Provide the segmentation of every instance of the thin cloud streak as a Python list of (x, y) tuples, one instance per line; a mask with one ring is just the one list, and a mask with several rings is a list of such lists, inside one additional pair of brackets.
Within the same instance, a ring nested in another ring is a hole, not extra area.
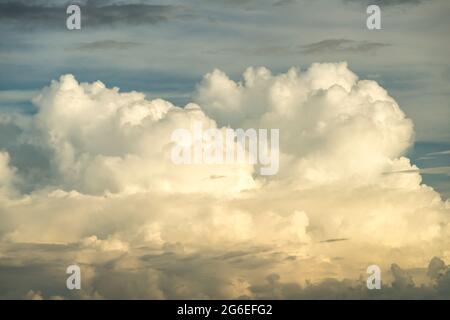
[(377, 42), (363, 41), (354, 40), (346, 39), (328, 39), (308, 44), (301, 46), (301, 52), (306, 54), (329, 53), (347, 52), (350, 53), (360, 53), (375, 52), (379, 49), (384, 47), (389, 46), (389, 44)]

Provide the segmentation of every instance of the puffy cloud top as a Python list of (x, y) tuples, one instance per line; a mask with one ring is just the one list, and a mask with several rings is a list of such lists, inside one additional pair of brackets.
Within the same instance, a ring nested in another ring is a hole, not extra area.
[[(159, 99), (147, 101), (144, 94), (136, 92), (120, 93), (118, 88), (109, 89), (101, 82), (79, 84), (72, 75), (65, 75), (45, 89), (33, 100), (39, 111), (35, 118), (37, 132), (32, 132), (41, 137), (45, 145), (51, 149), (54, 155), (52, 161), (56, 165), (58, 172), (56, 184), (69, 191), (73, 189), (85, 193), (100, 194), (106, 192), (135, 192), (148, 190), (174, 192), (195, 192), (216, 190), (220, 192), (232, 192), (254, 187), (255, 183), (252, 177), (252, 167), (243, 165), (238, 167), (224, 166), (206, 166), (201, 168), (197, 166), (176, 166), (170, 161), (171, 133), (178, 128), (191, 129), (193, 122), (202, 123), (205, 129), (217, 127), (215, 121), (207, 117), (197, 105), (191, 104), (184, 108), (176, 107), (169, 102)], [(226, 177), (212, 183), (210, 177), (215, 175)]]
[(328, 183), (340, 180), (354, 179), (352, 183), (373, 183), (384, 171), (412, 169), (408, 162), (399, 158), (411, 144), (413, 135), (413, 124), (408, 120), (392, 97), (374, 81), (363, 80), (359, 81), (356, 75), (348, 69), (346, 63), (313, 64), (304, 74), (292, 67), (287, 73), (274, 76), (265, 68), (250, 68), (245, 71), (242, 81), (236, 83), (218, 69), (205, 76), (197, 91), (197, 101), (204, 109), (206, 114), (217, 120), (219, 124), (237, 127), (280, 128), (281, 148), (283, 155), (282, 178), (296, 176), (296, 182), (301, 186), (320, 183)]

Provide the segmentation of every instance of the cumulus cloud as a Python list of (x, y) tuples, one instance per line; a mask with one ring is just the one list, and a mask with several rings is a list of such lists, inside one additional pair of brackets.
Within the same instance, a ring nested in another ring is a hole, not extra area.
[[(190, 104), (184, 108), (176, 107), (169, 102), (159, 99), (147, 101), (144, 94), (136, 92), (120, 93), (117, 88), (107, 89), (101, 81), (90, 84), (80, 84), (70, 75), (66, 75), (43, 90), (33, 101), (39, 109), (35, 123), (44, 144), (54, 152), (52, 161), (57, 169), (55, 184), (59, 184), (64, 190), (74, 190), (90, 194), (129, 192), (144, 190), (187, 192), (214, 190), (221, 192), (239, 191), (254, 187), (255, 183), (251, 175), (254, 168), (247, 166), (234, 167), (226, 166), (176, 166), (169, 160), (172, 145), (171, 134), (177, 127), (192, 130), (193, 123), (201, 123), (205, 129), (216, 128), (216, 122), (205, 115), (198, 105)], [(213, 182), (208, 178), (212, 175), (221, 175), (227, 178)]]
[(15, 169), (10, 167), (10, 161), (9, 154), (6, 152), (0, 152), (0, 196), (3, 192), (3, 194), (10, 194), (14, 189), (14, 183), (16, 179), (15, 173)]
[(43, 300), (42, 293), (40, 292), (35, 292), (32, 290), (30, 290), (25, 296), (24, 298), (27, 300)]
[(205, 110), (206, 114), (218, 120), (219, 124), (232, 126), (281, 128), (282, 173), (278, 176), (282, 178), (296, 176), (296, 182), (302, 186), (339, 180), (353, 179), (361, 182), (373, 182), (379, 176), (381, 171), (391, 167), (410, 168), (409, 161), (400, 157), (411, 144), (413, 128), (411, 121), (407, 119), (395, 101), (375, 81), (359, 80), (356, 75), (348, 69), (345, 63), (336, 64), (313, 64), (304, 74), (293, 68), (285, 74), (274, 76), (266, 68), (250, 68), (244, 73), (243, 80), (237, 84), (218, 69), (206, 75), (198, 90), (197, 100)]
[[(312, 64), (308, 70), (291, 69), (275, 76), (267, 68), (248, 68), (240, 81), (232, 80), (221, 70), (213, 70), (198, 84), (194, 102), (181, 108), (161, 99), (149, 100), (140, 92), (122, 92), (117, 88), (107, 88), (102, 82), (80, 83), (71, 75), (65, 75), (41, 90), (33, 100), (36, 110), (34, 115), (2, 115), (0, 128), (12, 138), (2, 141), (0, 159), (0, 240), (0, 296), (42, 297), (95, 298), (222, 298), (353, 297), (373, 298), (360, 281), (368, 265), (377, 264), (383, 269), (386, 296), (417, 295), (435, 297), (448, 291), (449, 233), (449, 207), (432, 188), (422, 184), (420, 170), (404, 155), (413, 142), (413, 125), (393, 98), (374, 81), (361, 80), (343, 63)], [(261, 176), (255, 164), (175, 165), (170, 158), (172, 131), (181, 128), (192, 130), (193, 123), (202, 123), (204, 128), (280, 128), (280, 172), (274, 176)], [(75, 262), (82, 267), (82, 292), (70, 293), (65, 289), (65, 267)], [(33, 277), (17, 286), (7, 278), (13, 269), (17, 275), (41, 273), (49, 285), (43, 285)], [(408, 270), (419, 270), (417, 280)], [(349, 293), (348, 287), (358, 288)]]
[(127, 41), (120, 41), (114, 40), (108, 39), (110, 40), (92, 41), (94, 42), (82, 43), (79, 44), (72, 47), (76, 50), (83, 51), (106, 50), (124, 50), (132, 48), (140, 45), (140, 43)]

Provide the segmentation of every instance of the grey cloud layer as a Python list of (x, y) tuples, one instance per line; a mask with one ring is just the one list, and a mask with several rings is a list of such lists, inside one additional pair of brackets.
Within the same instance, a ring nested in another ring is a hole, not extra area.
[[(290, 299), (450, 299), (450, 268), (442, 259), (434, 257), (426, 264), (415, 270), (407, 270), (394, 263), (382, 271), (382, 290), (368, 290), (365, 281), (367, 274), (361, 269), (360, 277), (339, 279), (331, 277), (318, 281), (308, 281), (306, 274), (302, 282), (292, 281), (285, 275), (269, 271), (280, 265), (286, 265), (289, 261), (287, 257), (256, 250), (232, 256), (217, 258), (212, 251), (199, 254), (184, 253), (174, 246), (166, 248), (164, 252), (147, 248), (136, 249), (126, 253), (98, 251), (91, 247), (80, 245), (75, 246), (59, 245), (36, 245), (25, 244), (12, 246), (0, 246), (11, 257), (0, 264), (0, 298), (47, 299)], [(65, 268), (75, 257), (88, 259), (94, 255), (98, 256), (95, 265), (87, 261), (80, 264), (82, 275), (82, 291), (68, 291), (65, 287)], [(60, 260), (48, 260), (56, 255), (60, 256)], [(428, 281), (416, 283), (416, 277)], [(298, 268), (307, 263), (307, 261), (298, 263)], [(24, 255), (29, 255), (33, 262), (26, 259)]]
[(423, 3), (433, 1), (431, 0), (344, 0), (344, 2), (349, 2), (360, 3), (367, 6), (370, 5), (378, 5), (384, 7), (392, 7), (404, 5), (417, 5)]
[[(167, 5), (133, 4), (112, 4), (94, 5), (95, 2), (89, 2), (85, 5), (81, 5), (83, 26), (88, 27), (119, 25), (131, 25), (154, 24), (168, 20), (177, 16), (178, 8), (173, 6)], [(11, 23), (18, 27), (39, 27), (64, 28), (67, 16), (66, 11), (66, 6), (61, 5), (47, 6), (40, 3), (20, 2), (10, 2), (6, 1), (0, 4), (0, 21), (5, 23)]]
[(300, 51), (307, 54), (324, 53), (333, 53), (335, 54), (340, 52), (359, 53), (361, 54), (369, 52), (374, 52), (379, 49), (389, 45), (388, 44), (376, 42), (364, 41), (359, 41), (347, 39), (327, 39), (317, 42), (308, 44), (301, 46), (302, 50)]
[[(101, 40), (97, 41), (84, 43), (81, 43), (72, 47), (73, 49), (82, 51), (103, 50), (116, 50), (129, 49), (141, 45), (140, 43), (128, 41), (106, 40)], [(71, 49), (70, 47), (69, 50)]]

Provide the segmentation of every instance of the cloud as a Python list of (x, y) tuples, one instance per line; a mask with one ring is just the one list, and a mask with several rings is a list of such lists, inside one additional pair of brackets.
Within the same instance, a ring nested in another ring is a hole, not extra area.
[[(237, 127), (280, 128), (281, 160), (282, 165), (279, 173), (274, 179), (296, 178), (294, 183), (303, 188), (311, 183), (317, 184), (341, 180), (356, 179), (358, 184), (367, 181), (373, 182), (374, 177), (380, 175), (384, 168), (394, 166), (411, 168), (408, 160), (400, 156), (411, 146), (412, 132), (412, 123), (405, 116), (396, 103), (376, 82), (366, 80), (358, 81), (357, 76), (348, 69), (345, 63), (336, 64), (314, 64), (303, 74), (293, 67), (285, 74), (273, 76), (267, 68), (249, 68), (244, 74), (242, 81), (236, 82), (228, 78), (223, 72), (216, 70), (206, 75), (197, 90), (196, 100), (203, 108), (208, 116), (218, 120), (219, 125)], [(350, 107), (355, 104), (361, 106), (357, 108)], [(349, 160), (350, 150), (352, 160)], [(375, 143), (378, 147), (372, 148)]]
[(333, 53), (335, 54), (340, 52), (355, 53), (360, 53), (375, 52), (379, 49), (388, 46), (388, 44), (384, 43), (365, 41), (361, 41), (345, 39), (327, 39), (317, 42), (308, 44), (301, 46), (301, 52), (306, 54), (329, 53)]
[(35, 96), (37, 92), (32, 90), (3, 90), (1, 91), (0, 92), (0, 103), (3, 105), (7, 104), (23, 102), (31, 100), (33, 96)]
[(75, 50), (85, 51), (102, 50), (120, 50), (127, 49), (141, 45), (139, 43), (126, 41), (106, 40), (100, 40), (102, 41), (97, 41), (85, 43), (81, 43), (77, 45), (73, 46)]
[(432, 0), (372, 0), (368, 1), (364, 0), (365, 1), (355, 0), (344, 0), (347, 2), (359, 2), (366, 6), (371, 5), (378, 5), (381, 7), (392, 7), (404, 5), (417, 5), (431, 1)]
[[(365, 281), (361, 280), (344, 279), (340, 280), (329, 278), (319, 282), (314, 283), (308, 282), (303, 285), (297, 283), (282, 281), (282, 277), (277, 274), (268, 275), (265, 282), (255, 286), (250, 287), (251, 297), (259, 299), (340, 299), (440, 299), (445, 298), (443, 287), (450, 285), (446, 274), (441, 276), (436, 283), (429, 283), (425, 285), (415, 285), (413, 279), (406, 270), (394, 263), (391, 267), (381, 274), (389, 273), (393, 278), (393, 282), (389, 283), (383, 282), (381, 290), (368, 290)], [(436, 257), (431, 260), (430, 265), (442, 260)], [(443, 264), (442, 268), (449, 268)]]
[(391, 272), (394, 278), (392, 285), (393, 288), (405, 290), (411, 288), (415, 286), (414, 282), (412, 278), (409, 273), (401, 268), (396, 264), (395, 263), (391, 265)]
[[(32, 264), (28, 267), (19, 266), (17, 256), (13, 264), (6, 268), (4, 264), (0, 268), (0, 297), (5, 298), (12, 298), (4, 293), (16, 292), (19, 297), (47, 299), (115, 299), (119, 298), (138, 299), (179, 299), (198, 298), (271, 299), (436, 299), (448, 297), (449, 279), (448, 266), (436, 257), (431, 260), (428, 267), (419, 268), (419, 272), (415, 271), (417, 278), (425, 278), (426, 282), (418, 285), (408, 271), (395, 264), (382, 271), (382, 290), (367, 290), (363, 271), (358, 277), (338, 279), (330, 277), (316, 281), (294, 281), (277, 266), (273, 257), (265, 260), (254, 255), (256, 251), (235, 257), (240, 260), (216, 260), (206, 253), (184, 253), (174, 247), (167, 247), (164, 253), (147, 249), (147, 255), (141, 256), (134, 250), (125, 255), (115, 255), (90, 249), (78, 250), (77, 259), (96, 256), (96, 263), (80, 263), (82, 272), (82, 291), (69, 291), (64, 288), (64, 263), (40, 264)], [(51, 252), (41, 248), (39, 258), (43, 259)], [(75, 258), (65, 254), (70, 250), (65, 251), (58, 251), (59, 255), (63, 254), (63, 260)], [(440, 272), (432, 277), (426, 275), (436, 268)], [(38, 290), (28, 289), (27, 286), (45, 288)], [(279, 273), (267, 271), (276, 267)], [(439, 260), (439, 267), (432, 266)], [(263, 276), (253, 277), (261, 272)], [(248, 265), (244, 265), (241, 261), (247, 261)]]
[(447, 268), (445, 262), (441, 259), (437, 257), (433, 257), (430, 261), (427, 274), (431, 279), (437, 279), (441, 277), (445, 272)]
[[(238, 167), (227, 165), (200, 167), (195, 165), (189, 166), (177, 166), (170, 161), (172, 132), (179, 127), (191, 130), (194, 122), (203, 123), (204, 129), (217, 127), (215, 121), (205, 116), (202, 110), (194, 103), (182, 108), (176, 107), (166, 101), (159, 99), (147, 101), (144, 94), (136, 92), (120, 93), (117, 88), (107, 89), (101, 81), (90, 84), (79, 84), (72, 75), (60, 77), (59, 83), (55, 81), (34, 99), (39, 111), (35, 119), (35, 124), (43, 143), (52, 153), (57, 177), (54, 183), (68, 190), (75, 189), (80, 192), (92, 194), (101, 194), (105, 192), (135, 192), (139, 190), (160, 190), (178, 192), (185, 192), (213, 190), (210, 187), (221, 185), (219, 192), (239, 191), (255, 187), (256, 183), (252, 177), (253, 168), (249, 164)], [(227, 178), (218, 180), (219, 184), (208, 179), (211, 175), (223, 175)]]
[(286, 6), (296, 3), (296, 0), (279, 0), (275, 2), (274, 2), (273, 6)]
[(324, 243), (339, 242), (343, 241), (347, 241), (350, 239), (344, 238), (339, 238), (335, 239), (327, 239), (319, 242)]
[(420, 172), (424, 174), (434, 174), (439, 175), (450, 176), (450, 167), (446, 166), (448, 167), (433, 167), (421, 169)]
[[(423, 174), (436, 175), (440, 175), (449, 176), (450, 174), (450, 167), (449, 167), (443, 166), (445, 167), (432, 167), (419, 169), (415, 169), (396, 171), (382, 173), (387, 175), (390, 174), (406, 174), (419, 172)], [(423, 159), (423, 158), (424, 157), (420, 158)]]
[(16, 169), (10, 166), (10, 157), (8, 153), (0, 150), (0, 196), (3, 194), (9, 195), (13, 192), (15, 188), (14, 186), (17, 181), (16, 173)]
[(450, 155), (450, 150), (448, 150), (444, 151), (434, 152), (426, 154), (426, 156), (435, 156), (446, 155)]
[(390, 46), (390, 45), (386, 43), (345, 39), (327, 39), (321, 41), (298, 46), (292, 45), (276, 45), (253, 47), (233, 47), (216, 50), (207, 49), (206, 53), (216, 55), (219, 53), (228, 53), (228, 52), (244, 54), (251, 56), (260, 55), (276, 56), (283, 55), (289, 55), (296, 56), (299, 54), (326, 54), (349, 53), (353, 54), (368, 53), (376, 53), (379, 49)]
[(30, 290), (25, 296), (24, 298), (27, 300), (43, 300), (42, 293), (38, 291), (39, 292), (35, 292), (32, 290)]
[[(32, 290), (42, 297), (87, 298), (285, 298), (332, 297), (336, 298), (419, 297), (439, 297), (448, 290), (448, 270), (439, 262), (429, 263), (433, 257), (439, 257), (447, 265), (449, 261), (449, 203), (443, 201), (437, 192), (422, 183), (420, 171), (405, 155), (413, 142), (413, 125), (393, 98), (374, 81), (362, 80), (343, 63), (316, 63), (303, 71), (293, 68), (284, 73), (274, 74), (266, 68), (247, 68), (240, 80), (232, 80), (223, 71), (215, 70), (205, 75), (197, 87), (194, 101), (181, 108), (161, 99), (148, 100), (140, 91), (122, 92), (117, 88), (107, 88), (102, 82), (80, 83), (71, 75), (64, 75), (41, 90), (33, 100), (37, 113), (24, 115), (8, 111), (0, 117), (0, 206), (0, 297), (24, 297)], [(256, 166), (246, 164), (177, 166), (170, 161), (171, 133), (178, 128), (190, 129), (199, 121), (206, 128), (280, 128), (280, 172), (274, 176), (260, 176)], [(370, 264), (379, 264), (383, 271), (385, 290), (377, 296), (367, 291), (360, 279)], [(65, 268), (76, 262), (82, 269), (82, 292), (68, 292), (65, 287)], [(402, 175), (384, 174), (403, 171), (411, 173)]]
[[(112, 2), (98, 3), (89, 1), (85, 3), (80, 3), (83, 27), (100, 27), (120, 25), (142, 25), (155, 24), (173, 19), (177, 16), (178, 11), (177, 7), (166, 5), (134, 4), (110, 3)], [(17, 27), (33, 27), (58, 28), (64, 31), (67, 16), (66, 11), (66, 6), (56, 2), (45, 3), (38, 1), (2, 1), (0, 4), (0, 21), (8, 24), (12, 24)]]

